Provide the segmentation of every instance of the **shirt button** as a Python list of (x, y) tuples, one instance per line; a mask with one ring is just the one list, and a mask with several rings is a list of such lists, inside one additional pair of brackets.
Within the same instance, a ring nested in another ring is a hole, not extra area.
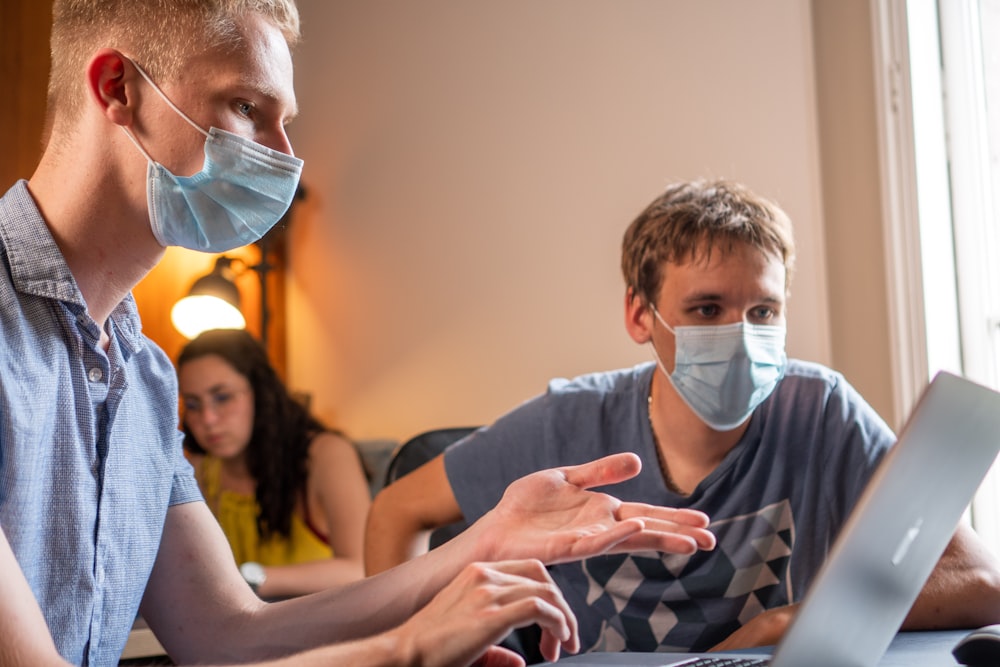
[(95, 367), (90, 369), (88, 373), (88, 377), (91, 382), (100, 382), (103, 377), (103, 372), (99, 367)]

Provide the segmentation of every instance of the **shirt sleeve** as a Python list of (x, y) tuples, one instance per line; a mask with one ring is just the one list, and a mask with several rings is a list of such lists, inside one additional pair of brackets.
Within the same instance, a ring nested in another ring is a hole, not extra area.
[(182, 446), (183, 434), (178, 430), (176, 444), (174, 448), (175, 456), (173, 478), (169, 502), (169, 506), (204, 500), (195, 478), (193, 467), (184, 455)]
[(850, 513), (885, 455), (896, 441), (895, 434), (874, 410), (846, 380), (841, 378), (830, 394), (826, 407), (824, 437), (829, 442), (843, 442), (840, 447), (830, 449), (825, 468), (829, 474), (828, 483), (824, 485), (832, 513), (842, 523)]
[(548, 466), (545, 455), (545, 397), (538, 397), (527, 402), (499, 419), (491, 425), (478, 430), (448, 448), (445, 453), (445, 468), (450, 485), (466, 520), (471, 523), (493, 508), (499, 501), (509, 484), (520, 477)]

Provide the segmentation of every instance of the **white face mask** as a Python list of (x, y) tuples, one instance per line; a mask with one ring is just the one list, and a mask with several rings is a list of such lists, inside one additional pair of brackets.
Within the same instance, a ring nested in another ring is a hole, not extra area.
[(201, 171), (189, 177), (178, 177), (153, 160), (128, 129), (122, 128), (147, 160), (147, 201), (152, 233), (162, 246), (178, 246), (210, 253), (224, 252), (257, 241), (285, 214), (296, 192), (303, 164), (300, 159), (214, 127), (207, 132), (176, 107), (142, 69), (133, 62), (137, 70), (170, 107), (205, 137), (205, 161)]
[(655, 307), (651, 306), (653, 314), (675, 337), (675, 367), (673, 373), (668, 373), (651, 340), (652, 351), (659, 367), (683, 400), (702, 421), (717, 431), (732, 430), (746, 421), (757, 406), (770, 395), (785, 372), (787, 359), (784, 348), (786, 331), (784, 326), (746, 324), (742, 322), (717, 326), (679, 326), (673, 329), (663, 320)]

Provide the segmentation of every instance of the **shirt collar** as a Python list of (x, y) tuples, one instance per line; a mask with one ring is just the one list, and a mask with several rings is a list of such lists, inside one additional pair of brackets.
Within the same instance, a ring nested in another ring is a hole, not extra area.
[[(80, 316), (86, 312), (86, 304), (76, 282), (50, 232), (27, 186), (27, 180), (19, 180), (0, 201), (0, 237), (7, 255), (14, 287), (20, 292), (65, 303)], [(143, 346), (140, 320), (134, 299), (131, 293), (114, 308), (109, 318), (112, 330), (119, 335), (123, 344), (132, 352), (139, 352)]]

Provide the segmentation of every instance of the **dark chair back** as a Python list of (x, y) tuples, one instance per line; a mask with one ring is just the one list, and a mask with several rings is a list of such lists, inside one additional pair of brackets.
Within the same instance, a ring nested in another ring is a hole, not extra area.
[[(479, 427), (453, 427), (427, 431), (412, 438), (401, 445), (388, 464), (384, 484), (388, 485), (419, 467), (444, 451), (447, 447), (475, 431)], [(515, 630), (500, 644), (520, 654), (531, 665), (543, 662), (539, 647), (541, 632), (537, 624)], [(430, 549), (435, 548), (462, 532), (468, 526), (464, 520), (434, 530), (430, 537)]]
[[(409, 473), (440, 454), (449, 446), (476, 430), (477, 427), (452, 427), (427, 431), (412, 438), (401, 445), (394, 455), (387, 466), (384, 485), (388, 485)], [(463, 531), (467, 526), (466, 522), (460, 521), (437, 528), (431, 533), (429, 547), (432, 549), (447, 541)]]

